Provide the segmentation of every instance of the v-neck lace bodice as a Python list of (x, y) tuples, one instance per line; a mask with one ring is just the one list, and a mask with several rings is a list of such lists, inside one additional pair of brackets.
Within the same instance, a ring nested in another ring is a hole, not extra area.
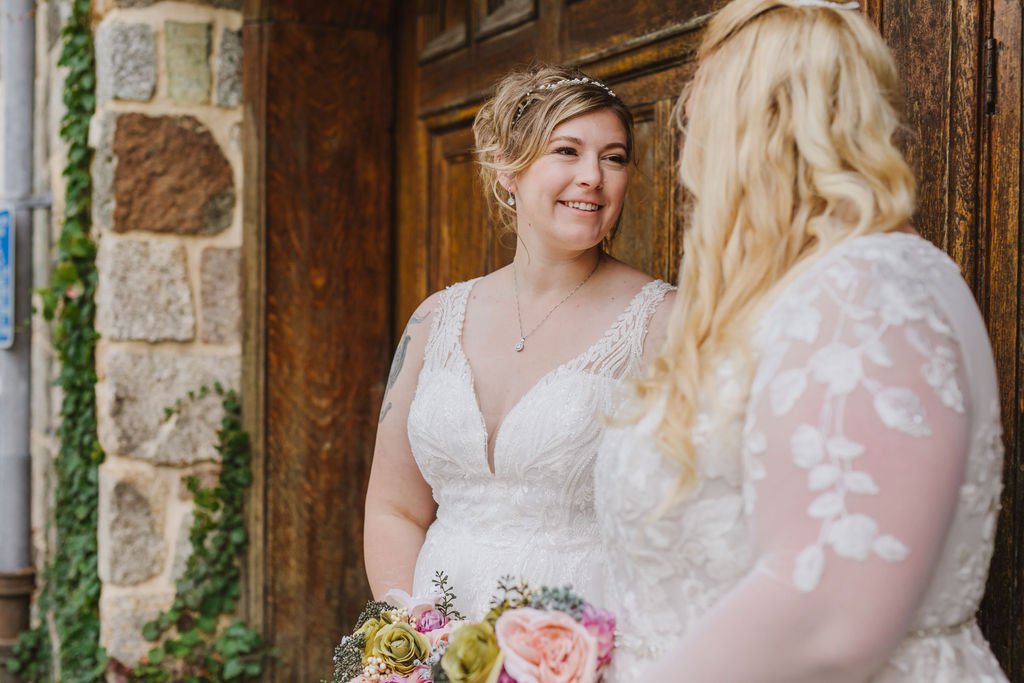
[(527, 391), (499, 423), (494, 444), (494, 473), (488, 465), (488, 433), (476, 396), (472, 371), (461, 344), (462, 325), (473, 280), (448, 287), (439, 300), (408, 420), (408, 436), (413, 455), (438, 504), (436, 519), (429, 529), (416, 566), (414, 592), (428, 592), (435, 570), (445, 570), (458, 594), (458, 606), (467, 616), (482, 616), (499, 577), (509, 573), (542, 585), (572, 583), (584, 594), (596, 593), (598, 539), (593, 504), (593, 463), (604, 426), (600, 415), (612, 413), (617, 405), (619, 380), (639, 369), (647, 324), (670, 286), (658, 280), (644, 286), (604, 335), (583, 353), (551, 370)]

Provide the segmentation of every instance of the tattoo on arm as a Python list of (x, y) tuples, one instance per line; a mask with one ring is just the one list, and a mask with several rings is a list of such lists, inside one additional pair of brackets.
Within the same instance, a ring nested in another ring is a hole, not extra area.
[(395, 354), (389, 373), (384, 396), (385, 405), (380, 414), (379, 423), (383, 422), (384, 419), (390, 410), (392, 405), (387, 399), (402, 370), (411, 338), (409, 331), (409, 327), (420, 324), (429, 316), (429, 312), (419, 316), (415, 314), (411, 317), (407, 326), (403, 333), (403, 337)]

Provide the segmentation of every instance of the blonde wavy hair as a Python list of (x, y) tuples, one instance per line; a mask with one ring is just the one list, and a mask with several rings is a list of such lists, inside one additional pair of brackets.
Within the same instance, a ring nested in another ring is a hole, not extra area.
[[(501, 174), (514, 176), (527, 168), (542, 155), (554, 128), (571, 118), (607, 108), (617, 115), (626, 130), (627, 157), (633, 160), (634, 138), (633, 118), (625, 104), (606, 87), (577, 70), (551, 65), (538, 64), (526, 69), (511, 72), (497, 83), (495, 95), (481, 107), (474, 121), (475, 151), (486, 196), (496, 221), (507, 233), (516, 233), (516, 209), (507, 203), (509, 194), (500, 181)], [(564, 82), (572, 79), (587, 80), (579, 83)]]
[[(696, 456), (691, 434), (701, 396), (708, 398), (720, 421), (731, 408), (719, 404), (710, 378), (715, 365), (727, 357), (744, 361), (748, 395), (753, 353), (748, 343), (757, 315), (802, 264), (842, 241), (864, 234), (892, 231), (907, 225), (916, 205), (914, 176), (892, 140), (900, 127), (898, 81), (893, 59), (875, 28), (857, 11), (799, 5), (797, 0), (733, 0), (712, 19), (699, 51), (697, 73), (677, 104), (676, 117), (684, 136), (678, 179), (690, 194), (679, 288), (666, 345), (645, 378), (636, 383), (638, 415), (668, 396), (658, 434), (659, 451), (680, 466), (679, 495), (685, 494), (696, 478)], [(731, 416), (744, 403), (733, 404)]]

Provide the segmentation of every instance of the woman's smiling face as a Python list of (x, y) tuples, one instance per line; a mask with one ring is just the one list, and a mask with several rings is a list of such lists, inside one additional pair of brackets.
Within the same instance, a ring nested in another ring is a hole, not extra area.
[(562, 123), (554, 129), (540, 157), (511, 181), (511, 188), (515, 195), (520, 234), (530, 230), (543, 242), (558, 249), (581, 251), (597, 245), (613, 229), (620, 215), (629, 178), (629, 163), (626, 130), (618, 115), (608, 108), (577, 116)]

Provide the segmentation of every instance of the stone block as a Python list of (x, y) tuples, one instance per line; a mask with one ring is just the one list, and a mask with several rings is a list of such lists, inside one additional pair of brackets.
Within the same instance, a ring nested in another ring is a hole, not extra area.
[(210, 64), (210, 37), (211, 27), (209, 23), (188, 23), (168, 21), (164, 25), (168, 94), (174, 100), (182, 103), (200, 104), (209, 102), (211, 81)]
[(157, 77), (155, 33), (149, 25), (111, 21), (102, 23), (96, 34), (95, 45), (97, 77), (97, 97), (100, 104), (113, 99), (143, 101), (149, 101), (155, 92)]
[(241, 32), (224, 29), (221, 34), (219, 51), (217, 63), (217, 77), (215, 103), (223, 107), (235, 107), (240, 105), (242, 92), (242, 79), (241, 75), (242, 55), (242, 41)]
[(195, 402), (184, 401), (182, 411), (167, 419), (164, 411), (190, 392), (218, 382), (228, 388), (238, 388), (240, 380), (240, 358), (236, 356), (206, 357), (144, 353), (115, 347), (108, 350), (101, 360), (104, 372), (97, 389), (98, 415), (98, 431), (101, 444), (106, 452), (162, 464), (184, 465), (217, 460), (216, 435), (222, 413), (219, 397), (212, 395)]
[(154, 591), (136, 592), (126, 595), (122, 592), (103, 591), (100, 601), (100, 635), (101, 645), (106, 648), (108, 656), (128, 666), (133, 666), (154, 647), (154, 644), (144, 639), (142, 635), (143, 626), (158, 616), (160, 612), (170, 607), (174, 600), (174, 591), (169, 589)]
[(194, 519), (193, 512), (187, 512), (180, 522), (175, 543), (174, 557), (172, 565), (172, 581), (176, 584), (182, 578), (187, 567), (188, 560), (192, 553), (192, 546), (190, 537), (190, 533)]
[(201, 266), (201, 297), (200, 320), (201, 340), (207, 343), (235, 343), (241, 340), (241, 264), (240, 249), (208, 247), (202, 251)]
[(114, 198), (114, 174), (117, 165), (114, 150), (114, 134), (117, 124), (118, 114), (113, 111), (94, 116), (90, 123), (89, 137), (91, 146), (94, 150), (91, 172), (93, 182), (92, 215), (93, 224), (102, 229), (113, 228)]
[(119, 586), (133, 586), (144, 582), (160, 574), (164, 568), (167, 554), (163, 532), (168, 492), (164, 480), (144, 471), (119, 471), (104, 465), (100, 475), (99, 544), (99, 568), (101, 579), (107, 584)]
[(182, 245), (162, 240), (124, 239), (111, 236), (101, 240), (97, 262), (100, 282), (97, 294), (97, 328), (103, 337), (114, 340), (165, 341), (190, 341), (195, 337), (195, 318), (188, 280), (185, 249)]
[(119, 232), (139, 230), (167, 233), (212, 235), (221, 232), (232, 223), (237, 199), (231, 165), (210, 132), (193, 117), (151, 117), (139, 114), (121, 114), (117, 119), (112, 144), (116, 167), (113, 173), (113, 228)]

